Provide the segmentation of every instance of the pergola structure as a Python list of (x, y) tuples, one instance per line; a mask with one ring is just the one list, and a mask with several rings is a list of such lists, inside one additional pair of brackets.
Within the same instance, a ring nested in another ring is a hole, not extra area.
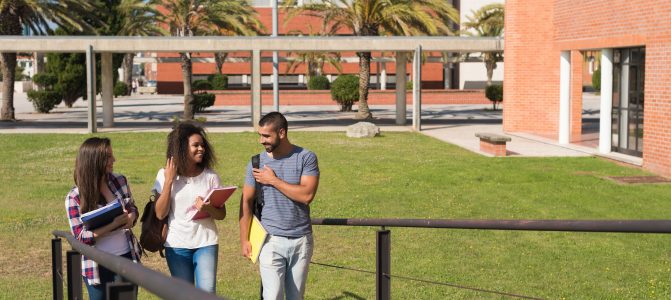
[[(457, 53), (503, 51), (503, 38), (453, 37), (309, 37), (270, 37), (266, 36), (246, 37), (226, 37), (222, 36), (194, 37), (119, 37), (97, 36), (58, 36), (42, 37), (0, 36), (0, 52), (43, 52), (86, 53), (87, 71), (87, 97), (92, 100), (88, 102), (88, 131), (92, 133), (97, 131), (96, 117), (95, 54), (101, 53), (101, 90), (103, 105), (103, 127), (113, 127), (114, 122), (113, 105), (113, 76), (112, 53), (147, 52), (231, 52), (251, 51), (251, 105), (252, 125), (256, 126), (261, 117), (261, 51), (385, 51), (396, 52), (396, 73), (406, 74), (407, 55), (413, 54), (413, 105), (412, 126), (414, 130), (421, 131), (421, 83), (422, 51), (436, 51)], [(405, 126), (406, 104), (406, 76), (396, 76), (396, 124)]]

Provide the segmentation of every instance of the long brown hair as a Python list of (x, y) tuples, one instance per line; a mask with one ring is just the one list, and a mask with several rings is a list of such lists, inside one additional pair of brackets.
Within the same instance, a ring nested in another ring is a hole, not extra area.
[(108, 149), (111, 149), (111, 141), (107, 138), (92, 137), (84, 141), (79, 150), (76, 160), (74, 174), (74, 181), (79, 190), (80, 206), (81, 213), (85, 213), (92, 210), (96, 209), (100, 199), (100, 183), (107, 175), (107, 164), (109, 157)]
[(216, 162), (216, 157), (214, 151), (207, 139), (207, 136), (203, 128), (190, 122), (181, 122), (174, 127), (167, 137), (167, 145), (166, 158), (168, 159), (172, 157), (176, 167), (177, 175), (185, 175), (188, 169), (188, 151), (189, 145), (188, 141), (190, 136), (197, 134), (201, 136), (203, 140), (203, 144), (205, 149), (202, 161), (197, 166), (202, 169), (206, 168), (211, 169)]

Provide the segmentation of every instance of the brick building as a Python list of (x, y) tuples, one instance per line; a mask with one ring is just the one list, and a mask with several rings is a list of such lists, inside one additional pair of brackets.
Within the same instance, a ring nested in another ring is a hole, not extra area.
[(582, 135), (582, 108), (585, 55), (596, 50), (600, 54), (601, 82), (598, 151), (605, 154), (614, 152), (641, 158), (644, 169), (671, 177), (671, 91), (669, 87), (671, 54), (671, 0), (593, 0), (589, 1), (543, 0), (533, 1), (507, 0), (505, 30), (506, 34), (505, 49), (506, 71), (504, 75), (504, 101), (503, 125), (506, 132), (526, 132), (553, 138), (562, 143), (580, 142)]

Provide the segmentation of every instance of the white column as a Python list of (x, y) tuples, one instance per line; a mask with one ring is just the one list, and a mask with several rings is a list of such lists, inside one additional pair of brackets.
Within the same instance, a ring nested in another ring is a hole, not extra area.
[(380, 75), (381, 73), (380, 80), (380, 89), (382, 90), (386, 90), (387, 73), (386, 70), (386, 63), (384, 62), (380, 62), (381, 66)]
[(113, 80), (112, 52), (101, 53), (101, 75), (103, 111), (103, 127), (107, 128), (114, 127), (113, 97), (113, 89), (114, 85)]
[(305, 76), (303, 74), (299, 74), (298, 76), (298, 80), (299, 84), (305, 84)]
[(612, 92), (613, 84), (612, 76), (613, 70), (613, 49), (602, 49), (601, 68), (601, 90), (600, 113), (599, 149), (599, 152), (604, 154), (611, 152), (612, 136), (612, 132), (611, 127), (612, 119), (611, 115), (612, 111), (612, 98), (613, 90)]
[(91, 133), (97, 133), (96, 106), (96, 75), (95, 54), (93, 51), (93, 47), (89, 45), (86, 49), (86, 65), (87, 87), (88, 111), (87, 110), (88, 132)]
[[(278, 51), (273, 51), (273, 58), (272, 56), (273, 62), (273, 100), (274, 110), (279, 112), (279, 91), (278, 68), (279, 64), (278, 55)], [(277, 38), (278, 34), (278, 0), (272, 0), (272, 36)]]
[(396, 52), (396, 118), (396, 125), (406, 125), (406, 63), (407, 60), (405, 52)]
[(251, 107), (252, 113), (252, 120), (253, 126), (256, 130), (261, 117), (262, 110), (261, 108), (262, 104), (261, 97), (261, 59), (260, 50), (252, 50), (252, 88), (251, 86), (252, 103)]
[(559, 122), (559, 144), (569, 144), (570, 126), (570, 88), (571, 70), (570, 51), (562, 51), (560, 59), (560, 95)]
[(414, 55), (413, 62), (413, 129), (416, 131), (421, 131), (421, 82), (422, 78), (421, 76), (422, 64), (421, 59), (422, 53), (422, 49), (421, 45), (416, 48)]

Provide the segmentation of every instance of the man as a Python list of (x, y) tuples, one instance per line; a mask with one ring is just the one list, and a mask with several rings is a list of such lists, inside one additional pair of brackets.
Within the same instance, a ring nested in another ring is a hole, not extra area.
[(288, 122), (280, 112), (273, 112), (264, 116), (259, 122), (259, 139), (266, 151), (260, 154), (259, 169), (253, 168), (251, 162), (247, 165), (247, 172), (244, 185), (240, 215), (240, 237), (243, 256), (250, 257), (251, 246), (248, 240), (254, 195), (258, 187), (263, 195), (264, 204), (261, 215), (261, 223), (269, 235), (261, 250), (259, 257), (260, 272), (263, 289), (263, 300), (283, 299), (285, 295), (288, 300), (303, 299), (309, 266), (313, 251), (313, 241), (309, 205), (313, 200), (317, 190), (319, 179), (319, 171), (317, 157), (313, 152), (290, 143), (288, 136)]

